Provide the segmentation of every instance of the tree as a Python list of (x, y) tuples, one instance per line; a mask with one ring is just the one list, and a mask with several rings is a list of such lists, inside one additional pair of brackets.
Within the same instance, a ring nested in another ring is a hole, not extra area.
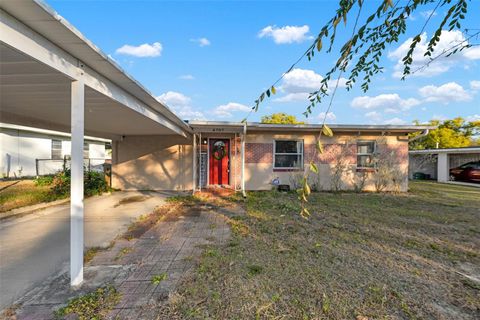
[(303, 124), (306, 122), (298, 121), (294, 115), (289, 115), (285, 113), (279, 112), (281, 113), (275, 113), (271, 115), (267, 116), (263, 116), (261, 119), (261, 123), (270, 124)]
[[(352, 16), (354, 21), (351, 35), (341, 48), (335, 63), (325, 74), (317, 90), (310, 93), (304, 114), (307, 118), (316, 106), (322, 103), (324, 98), (330, 95), (318, 135), (316, 152), (322, 153), (323, 149), (321, 141), (322, 135), (333, 136), (332, 130), (325, 123), (326, 117), (330, 111), (341, 77), (345, 72), (347, 79), (346, 86), (347, 90), (351, 89), (357, 80), (361, 80), (361, 88), (364, 92), (368, 91), (370, 82), (375, 75), (382, 72), (381, 59), (383, 54), (406, 33), (408, 20), (415, 13), (426, 11), (432, 6), (425, 23), (420, 30), (416, 30), (411, 39), (409, 49), (402, 59), (403, 67), (403, 80), (411, 74), (428, 67), (431, 62), (443, 57), (448, 57), (472, 46), (469, 41), (480, 34), (480, 31), (467, 35), (463, 41), (452, 43), (450, 47), (439, 52), (434, 51), (440, 40), (441, 32), (457, 30), (461, 32), (461, 23), (467, 15), (469, 0), (380, 0), (377, 9), (367, 13), (366, 19), (360, 19), (365, 0), (340, 0), (338, 8), (333, 16), (322, 28), (309, 47), (277, 80), (258, 96), (249, 114), (258, 110), (261, 103), (276, 93), (276, 85), (305, 57), (309, 60), (313, 59), (316, 53), (325, 50), (327, 54), (332, 51), (336, 38), (337, 28), (342, 20), (346, 27)], [(303, 187), (298, 191), (302, 206), (301, 215), (307, 218), (310, 214), (306, 206), (307, 198), (311, 191), (308, 182), (309, 171), (319, 174), (315, 164), (311, 163), (310, 170), (305, 170), (303, 181)], [(422, 54), (430, 59), (418, 69), (412, 70), (414, 54), (422, 42), (422, 38), (427, 44), (427, 50)], [(435, 27), (433, 32), (428, 38), (425, 29), (440, 8), (447, 8), (443, 18)], [(336, 79), (333, 90), (329, 90), (329, 83)], [(247, 121), (247, 117), (242, 121)]]
[[(314, 59), (316, 52), (325, 51), (329, 54), (332, 50), (335, 42), (338, 26), (342, 20), (346, 27), (353, 15), (354, 21), (350, 38), (342, 45), (338, 58), (333, 66), (325, 74), (319, 85), (319, 89), (310, 93), (307, 106), (304, 115), (308, 118), (315, 106), (321, 103), (330, 92), (332, 101), (336, 90), (329, 90), (329, 85), (333, 79), (340, 79), (343, 73), (348, 73), (346, 86), (349, 91), (358, 79), (362, 80), (361, 88), (364, 92), (368, 91), (370, 82), (375, 75), (382, 72), (381, 57), (390, 47), (393, 43), (397, 43), (402, 35), (406, 33), (408, 20), (415, 13), (425, 11), (430, 13), (421, 29), (416, 31), (411, 39), (409, 49), (402, 60), (403, 66), (403, 80), (407, 76), (418, 71), (411, 69), (415, 51), (424, 38), (427, 44), (427, 50), (423, 53), (425, 57), (429, 57), (428, 63), (418, 69), (425, 69), (431, 62), (443, 57), (448, 57), (472, 46), (469, 41), (480, 34), (480, 31), (469, 35), (462, 41), (452, 43), (450, 47), (440, 52), (434, 51), (440, 40), (442, 32), (446, 31), (461, 30), (461, 22), (467, 17), (469, 0), (382, 0), (376, 9), (367, 13), (367, 19), (360, 19), (365, 0), (340, 0), (338, 8), (333, 16), (322, 28), (311, 44), (298, 60), (286, 70), (275, 82), (259, 95), (251, 110), (256, 112), (263, 101), (276, 93), (276, 86), (284, 76), (294, 69), (297, 64), (305, 57), (309, 60)], [(434, 32), (429, 36), (424, 31), (437, 11), (446, 7), (445, 15), (439, 24), (435, 26)], [(327, 115), (331, 105), (331, 101), (325, 113)], [(433, 6), (434, 10), (428, 10), (429, 6)]]
[[(440, 148), (448, 148), (467, 147), (476, 144), (475, 137), (480, 134), (480, 121), (473, 121), (469, 122), (460, 117), (450, 120), (446, 120), (442, 122), (438, 120), (431, 120), (429, 124), (431, 125), (438, 126), (438, 128), (430, 131), (426, 136), (411, 142), (409, 147), (414, 150)], [(412, 137), (418, 136), (418, 133), (412, 135)], [(419, 124), (417, 120), (415, 124)]]

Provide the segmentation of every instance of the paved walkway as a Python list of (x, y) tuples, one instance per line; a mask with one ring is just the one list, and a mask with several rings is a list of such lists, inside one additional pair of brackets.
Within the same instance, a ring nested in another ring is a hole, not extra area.
[[(98, 253), (85, 270), (85, 283), (78, 291), (73, 291), (69, 288), (66, 274), (48, 280), (38, 289), (33, 291), (22, 300), (23, 306), (17, 313), (19, 319), (49, 319), (52, 315), (52, 311), (58, 308), (70, 298), (92, 290), (97, 287), (109, 283), (113, 284), (120, 292), (122, 296), (120, 302), (111, 312), (109, 318), (114, 319), (156, 319), (156, 307), (166, 301), (170, 293), (175, 290), (179, 282), (182, 278), (193, 265), (202, 252), (204, 245), (225, 242), (230, 237), (230, 229), (227, 222), (227, 216), (243, 214), (243, 210), (239, 207), (215, 209), (208, 206), (194, 206), (183, 210), (173, 209), (159, 222), (137, 239), (117, 241), (112, 249)], [(152, 282), (152, 278), (166, 273), (166, 279), (157, 284)]]
[[(0, 310), (6, 307), (52, 274), (68, 269), (69, 253), (69, 232), (70, 228), (69, 211), (69, 203), (61, 205), (52, 207), (18, 218), (12, 218), (0, 221)], [(162, 203), (164, 199), (173, 193), (139, 192), (115, 192), (110, 194), (88, 198), (85, 202), (85, 247), (106, 246), (133, 221), (140, 215), (152, 212), (154, 208)]]

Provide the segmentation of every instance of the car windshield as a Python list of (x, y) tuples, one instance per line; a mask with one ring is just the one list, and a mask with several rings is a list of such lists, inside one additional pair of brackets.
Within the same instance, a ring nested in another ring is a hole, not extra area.
[(473, 168), (477, 168), (479, 167), (479, 163), (475, 162), (470, 162), (465, 164), (464, 164), (459, 167), (462, 169)]

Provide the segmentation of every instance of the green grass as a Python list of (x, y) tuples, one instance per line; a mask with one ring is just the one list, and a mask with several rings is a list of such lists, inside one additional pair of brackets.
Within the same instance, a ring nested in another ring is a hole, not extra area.
[(121, 295), (113, 286), (106, 286), (97, 289), (94, 291), (70, 300), (67, 305), (55, 311), (53, 316), (57, 319), (101, 320), (105, 319), (109, 311), (120, 301)]
[(311, 219), (305, 220), (299, 216), (299, 204), (294, 193), (250, 192), (246, 201), (246, 215), (231, 217), (232, 237), (226, 245), (209, 246), (201, 257), (196, 271), (182, 283), (177, 296), (163, 312), (170, 318), (205, 319), (352, 319), (365, 317), (369, 319), (475, 319), (480, 309), (480, 292), (479, 288), (480, 268), (480, 189), (453, 185), (444, 185), (428, 182), (411, 182), (409, 194), (341, 193), (313, 193), (309, 200)]
[[(0, 191), (0, 212), (3, 212), (22, 207), (55, 200), (67, 197), (65, 196), (56, 196), (51, 193), (49, 185), (35, 185), (34, 180), (20, 180), (19, 182)], [(5, 181), (0, 183), (0, 188), (11, 184), (13, 181)]]

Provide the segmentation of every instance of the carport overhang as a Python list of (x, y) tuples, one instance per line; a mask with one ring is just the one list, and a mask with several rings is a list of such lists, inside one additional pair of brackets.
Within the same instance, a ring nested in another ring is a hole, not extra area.
[(35, 0), (1, 1), (0, 6), (0, 121), (18, 125), (32, 126), (44, 129), (71, 132), (72, 147), (71, 154), (71, 285), (79, 285), (83, 280), (83, 144), (85, 134), (115, 140), (130, 135), (178, 135), (189, 137), (191, 133), (190, 127), (186, 124), (135, 80), (124, 72), (113, 60), (109, 58), (64, 19), (42, 2)]
[(435, 149), (413, 150), (409, 151), (410, 155), (437, 155), (437, 182), (450, 182), (450, 162), (449, 155), (460, 154), (480, 153), (480, 147), (465, 147), (463, 148), (455, 148)]

